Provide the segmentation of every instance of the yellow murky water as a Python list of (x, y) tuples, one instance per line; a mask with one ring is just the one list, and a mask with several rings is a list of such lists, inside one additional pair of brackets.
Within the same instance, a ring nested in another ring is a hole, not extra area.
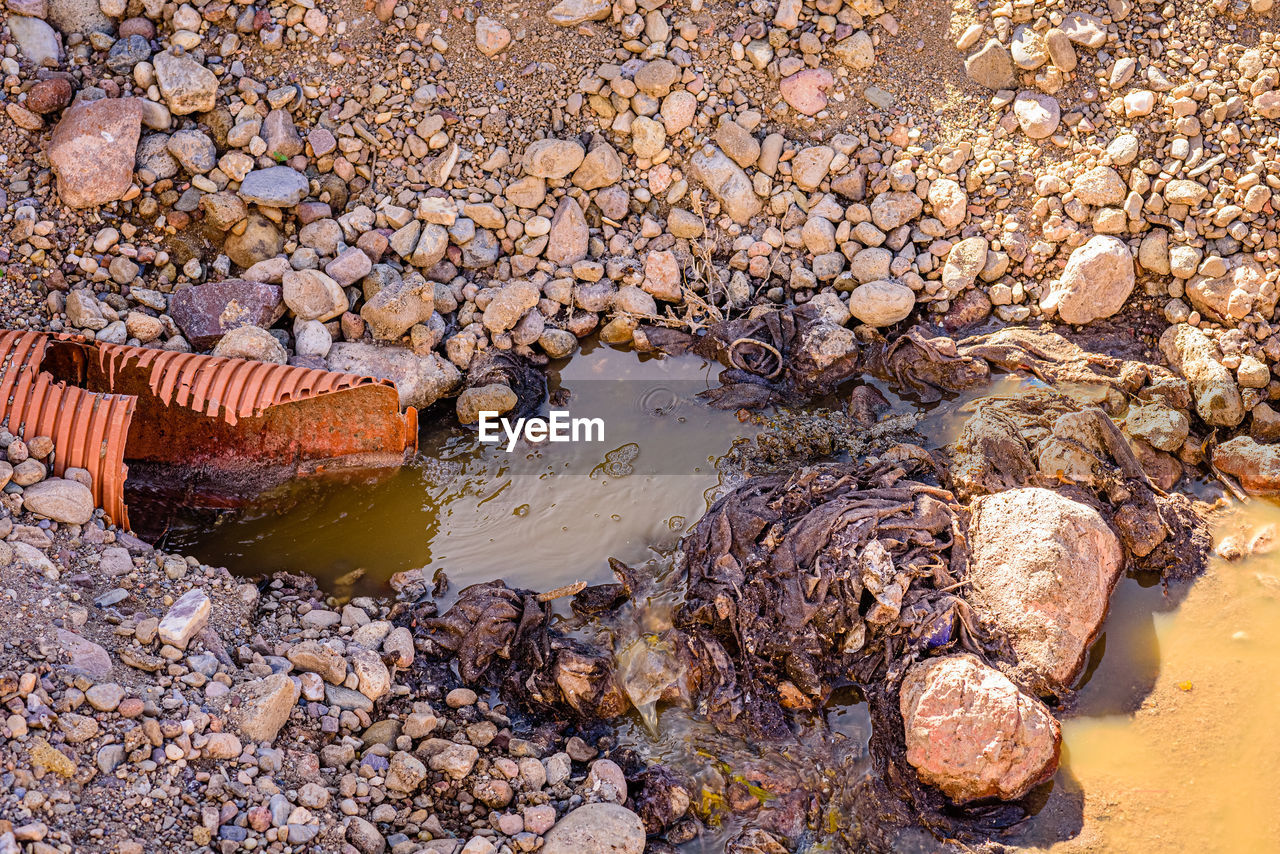
[[(1028, 834), (1035, 848), (1058, 852), (1280, 852), (1280, 602), (1280, 550), (1231, 561), (1215, 558), (1208, 572), (1185, 588), (1185, 597), (1175, 610), (1143, 616), (1153, 602), (1139, 603), (1131, 596), (1127, 616), (1124, 602), (1114, 602), (1108, 629), (1127, 620), (1130, 644), (1149, 638), (1149, 650), (1123, 650), (1113, 642), (1105, 657), (1146, 658), (1158, 667), (1132, 713), (1071, 718), (1063, 722), (1064, 760), (1050, 804)], [(1233, 513), (1215, 534), (1215, 542), (1248, 553), (1250, 542), (1263, 551), (1274, 546), (1273, 532), (1280, 526), (1280, 507), (1258, 502)], [(1084, 706), (1096, 674), (1080, 695)], [(1150, 627), (1135, 632), (1134, 619)]]
[(752, 435), (758, 429), (696, 400), (696, 394), (716, 384), (719, 366), (696, 357), (654, 358), (591, 344), (549, 372), (549, 386), (557, 407), (575, 417), (604, 419), (604, 441), (566, 445), (520, 445), (511, 453), (503, 446), (478, 443), (476, 431), (457, 426), (451, 411), (426, 413), (416, 461), (394, 472), (340, 471), (287, 484), (214, 521), (198, 517), (175, 520), (164, 545), (246, 575), (284, 571), (312, 574), (332, 592), (382, 593), (393, 573), (418, 569), (446, 572), (454, 591), (468, 584), (500, 578), (515, 586), (546, 590), (579, 580), (595, 583), (613, 580), (607, 557), (638, 563), (651, 555), (651, 548), (673, 545), (707, 508), (706, 492), (718, 483), (715, 460), (728, 451), (735, 437)]

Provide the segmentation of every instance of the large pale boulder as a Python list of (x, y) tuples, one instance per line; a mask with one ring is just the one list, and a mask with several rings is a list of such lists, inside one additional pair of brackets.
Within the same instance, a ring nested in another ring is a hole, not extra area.
[(1061, 741), (1059, 725), (1044, 704), (1020, 689), (1004, 675), (967, 653), (922, 661), (909, 669), (901, 687), (900, 704), (907, 750), (906, 758), (923, 781), (934, 786), (958, 803), (988, 798), (1016, 799), (1050, 777), (1057, 768)]
[(973, 502), (969, 536), (970, 554), (968, 599), (976, 611), (1008, 634), (1017, 662), (1011, 671), (1018, 680), (1040, 694), (1051, 693), (1071, 686), (1106, 615), (1110, 596), (1124, 565), (1119, 539), (1096, 509), (1043, 488), (1019, 488), (981, 497)]
[(1116, 237), (1097, 235), (1073, 251), (1060, 278), (1052, 282), (1049, 291), (1040, 304), (1044, 311), (1056, 310), (1063, 322), (1080, 325), (1111, 316), (1120, 311), (1134, 287), (1135, 275), (1132, 256), (1126, 244)]

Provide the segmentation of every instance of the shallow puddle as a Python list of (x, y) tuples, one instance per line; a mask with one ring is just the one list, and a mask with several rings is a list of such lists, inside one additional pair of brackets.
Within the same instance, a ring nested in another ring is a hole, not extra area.
[[(1231, 562), (1216, 558), (1205, 575), (1165, 597), (1159, 585), (1143, 587), (1127, 579), (1113, 598), (1103, 654), (1095, 648), (1093, 659), (1101, 659), (1079, 693), (1076, 715), (1063, 721), (1064, 761), (1045, 809), (1019, 834), (1024, 844), (1057, 852), (1280, 852), (1280, 816), (1275, 795), (1280, 782), (1280, 731), (1275, 722), (1280, 701), (1280, 551)], [(1241, 526), (1247, 533), (1237, 540), (1248, 543), (1251, 534), (1280, 524), (1280, 508), (1259, 501), (1233, 513), (1214, 539)]]
[(382, 592), (393, 573), (418, 568), (446, 572), (454, 589), (500, 577), (511, 585), (546, 590), (581, 579), (593, 583), (612, 580), (607, 557), (639, 563), (653, 548), (673, 545), (707, 508), (705, 493), (717, 484), (715, 461), (737, 437), (751, 435), (757, 428), (694, 400), (697, 393), (715, 385), (719, 367), (696, 357), (653, 358), (591, 345), (550, 372), (549, 385), (555, 405), (575, 418), (603, 418), (604, 442), (520, 445), (508, 453), (505, 444), (480, 444), (476, 431), (457, 426), (451, 410), (426, 414), (416, 461), (395, 472), (337, 472), (287, 484), (236, 512), (176, 519), (166, 535), (165, 546), (246, 575), (285, 571), (311, 573), (328, 589), (363, 593)]

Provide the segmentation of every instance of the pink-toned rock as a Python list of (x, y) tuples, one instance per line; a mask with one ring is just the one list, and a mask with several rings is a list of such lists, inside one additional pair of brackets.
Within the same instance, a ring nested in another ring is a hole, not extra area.
[(141, 130), (142, 108), (135, 98), (97, 100), (79, 104), (67, 110), (53, 131), (48, 150), (49, 160), (58, 179), (58, 191), (64, 203), (73, 208), (87, 208), (118, 200), (128, 192), (132, 181), (135, 158)]
[(656, 298), (669, 302), (678, 303), (682, 301), (681, 276), (680, 266), (674, 254), (669, 250), (648, 252), (645, 263), (645, 277), (642, 284), (643, 289)]
[(589, 230), (582, 209), (571, 196), (564, 195), (552, 218), (545, 257), (557, 265), (566, 266), (587, 257), (589, 240)]
[(498, 21), (487, 16), (482, 15), (477, 18), (475, 24), (475, 39), (477, 48), (488, 57), (496, 56), (510, 44), (512, 37), (510, 31)]
[(788, 105), (802, 114), (811, 116), (816, 114), (827, 106), (827, 92), (834, 84), (834, 78), (830, 71), (822, 68), (807, 68), (782, 79), (780, 85), (781, 95)]
[(900, 704), (907, 750), (906, 758), (924, 782), (934, 786), (958, 803), (993, 797), (1008, 800), (1020, 797), (1053, 774), (1058, 764), (1061, 738), (1059, 725), (1042, 702), (1024, 692), (1002, 674), (968, 653), (927, 660), (911, 667), (902, 683)]
[(972, 584), (968, 599), (978, 615), (998, 626), (1007, 635), (1018, 662), (1010, 670), (1020, 682), (1040, 694), (1051, 693), (1071, 685), (1083, 665), (1089, 647), (1100, 630), (1112, 592), (1124, 565), (1119, 539), (1096, 509), (1044, 488), (1018, 488), (975, 499), (969, 531), (970, 559), (968, 579)]

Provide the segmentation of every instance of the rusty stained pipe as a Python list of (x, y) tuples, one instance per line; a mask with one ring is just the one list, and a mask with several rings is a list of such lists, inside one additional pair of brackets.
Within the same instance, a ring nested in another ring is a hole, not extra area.
[(417, 448), (417, 410), (399, 413), (395, 384), (385, 379), (252, 361), (96, 342), (65, 334), (0, 331), (0, 423), (18, 437), (51, 436), (56, 444), (54, 474), (61, 476), (70, 465), (90, 472), (95, 500), (113, 522), (129, 529), (123, 489), (131, 470), (153, 487), (177, 495), (201, 494), (236, 501), (295, 476), (314, 473), (330, 466), (400, 466)]

